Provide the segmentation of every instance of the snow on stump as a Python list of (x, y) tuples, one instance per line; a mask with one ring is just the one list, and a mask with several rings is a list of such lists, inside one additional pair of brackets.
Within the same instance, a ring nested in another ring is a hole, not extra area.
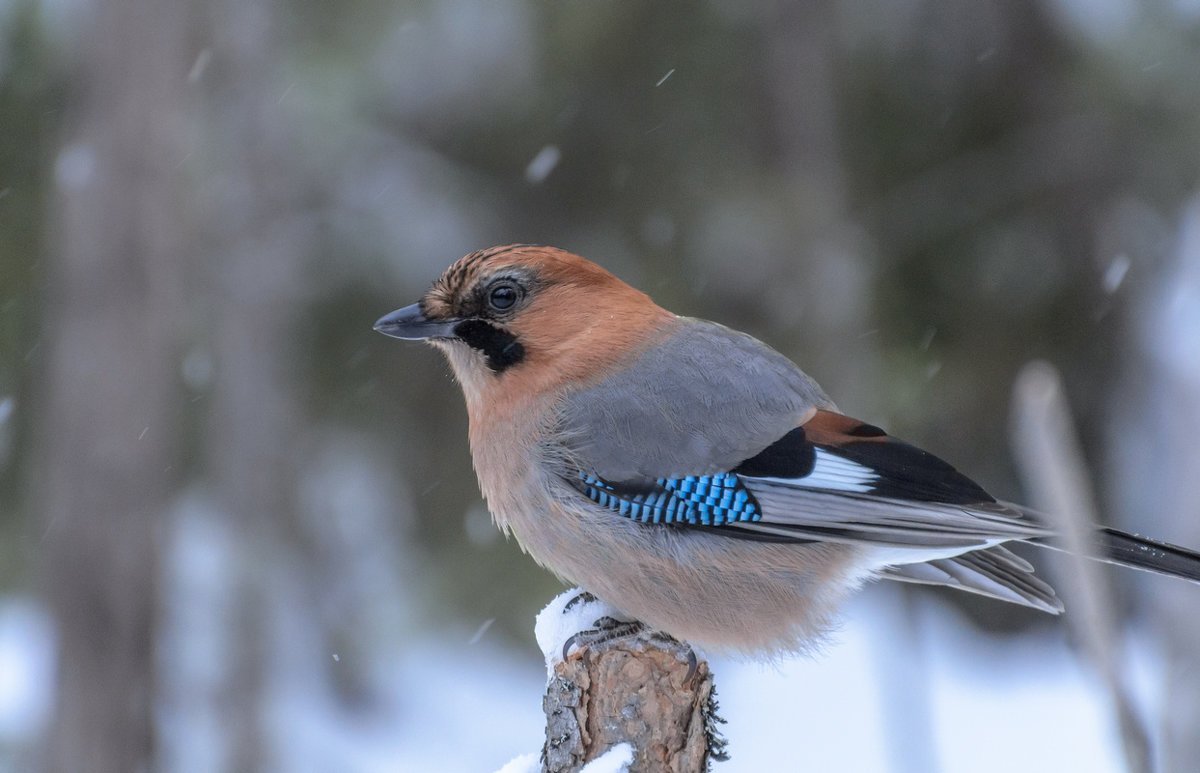
[[(710, 759), (724, 759), (724, 741), (716, 730), (715, 695), (710, 667), (688, 645), (648, 632), (621, 638), (587, 636), (601, 621), (621, 623), (619, 613), (576, 589), (560, 595), (539, 615), (536, 632), (547, 661), (548, 683), (542, 703), (547, 720), (542, 770), (546, 773), (572, 773), (616, 744), (627, 743), (633, 747), (633, 759), (627, 769), (632, 773), (704, 773)], [(570, 649), (564, 661), (564, 647)]]

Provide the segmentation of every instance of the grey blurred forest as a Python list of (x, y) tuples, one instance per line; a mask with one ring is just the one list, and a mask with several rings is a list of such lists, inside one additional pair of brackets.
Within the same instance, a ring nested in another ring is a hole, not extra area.
[[(1041, 357), (1061, 368), (1104, 519), (1134, 531), (1200, 546), (1200, 5), (1195, 0), (998, 2), (865, 1), (539, 2), (533, 0), (313, 1), (0, 0), (0, 771), (489, 771), (538, 746), (542, 671), (532, 617), (562, 586), (495, 532), (473, 481), (462, 401), (437, 353), (372, 333), (375, 318), (415, 299), (449, 262), (472, 250), (513, 241), (553, 244), (595, 259), (675, 312), (710, 318), (755, 334), (798, 361), (850, 413), (947, 458), (1002, 498), (1026, 502), (1009, 445), (1012, 383), (1024, 363)], [(1194, 770), (1200, 751), (1200, 587), (1111, 570), (1121, 631), (1134, 632), (1155, 677), (1140, 706), (1162, 770)], [(900, 669), (931, 660), (916, 621), (947, 614), (988, 641), (1071, 640), (1063, 622), (996, 603), (920, 589), (870, 589), (866, 610), (890, 610)], [(891, 732), (884, 771), (974, 770), (938, 754), (915, 698), (902, 688), (877, 711), (908, 723)], [(756, 753), (790, 771), (789, 748), (815, 741), (798, 722), (782, 738), (752, 740), (731, 720), (732, 772)], [(996, 719), (989, 760), (1023, 747)], [(811, 689), (800, 680), (775, 712), (785, 718)], [(963, 656), (981, 672), (994, 668), (985, 650)], [(1117, 736), (1100, 691), (1099, 726)]]

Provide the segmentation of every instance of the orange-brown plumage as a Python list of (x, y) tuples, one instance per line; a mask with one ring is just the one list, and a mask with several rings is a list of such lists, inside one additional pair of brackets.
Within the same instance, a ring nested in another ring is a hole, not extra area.
[(435, 318), (463, 315), (469, 308), (471, 290), (497, 277), (518, 273), (538, 288), (519, 313), (503, 325), (520, 340), (526, 352), (522, 362), (501, 374), (489, 374), (478, 358), (451, 357), (457, 375), (469, 391), (467, 396), (473, 427), (499, 420), (537, 396), (549, 394), (567, 385), (602, 377), (606, 370), (635, 355), (678, 323), (676, 316), (656, 305), (647, 295), (633, 288), (598, 265), (556, 248), (533, 245), (511, 245), (470, 253), (450, 267), (423, 298), (420, 305), (427, 316)]

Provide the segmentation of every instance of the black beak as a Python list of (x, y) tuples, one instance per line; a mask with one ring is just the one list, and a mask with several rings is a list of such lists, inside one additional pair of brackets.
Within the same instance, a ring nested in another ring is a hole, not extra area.
[(397, 310), (379, 319), (374, 326), (374, 330), (395, 338), (406, 340), (421, 340), (433, 338), (455, 338), (454, 327), (462, 321), (457, 319), (443, 320), (432, 320), (425, 317), (416, 303)]

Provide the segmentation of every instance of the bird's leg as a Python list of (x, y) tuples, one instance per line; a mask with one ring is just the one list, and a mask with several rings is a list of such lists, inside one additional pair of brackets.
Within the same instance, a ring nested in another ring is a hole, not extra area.
[(567, 659), (569, 652), (573, 646), (586, 647), (634, 637), (641, 633), (645, 630), (645, 625), (638, 620), (626, 621), (620, 621), (609, 616), (605, 616), (594, 621), (593, 628), (577, 632), (568, 638), (563, 645), (563, 660)]

